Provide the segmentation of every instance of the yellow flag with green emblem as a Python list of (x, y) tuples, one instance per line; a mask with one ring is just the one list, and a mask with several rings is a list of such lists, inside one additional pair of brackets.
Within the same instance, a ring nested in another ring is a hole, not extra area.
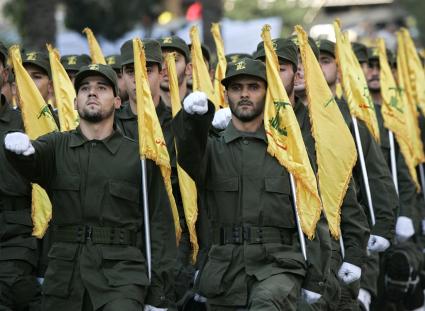
[(203, 57), (199, 36), (199, 32), (197, 26), (192, 26), (190, 32), (191, 44), (192, 74), (193, 87), (193, 91), (199, 91), (203, 92), (207, 94), (209, 100), (212, 101), (215, 107), (215, 111), (219, 109), (219, 105), (215, 101), (214, 87), (210, 79), (209, 71)]
[(310, 163), (299, 125), (284, 87), (278, 72), (279, 62), (274, 50), (270, 35), (270, 26), (267, 25), (263, 27), (261, 36), (264, 42), (266, 58), (266, 69), (268, 85), (264, 113), (264, 126), (268, 141), (268, 145), (267, 152), (272, 156), (293, 175), (297, 190), (296, 194), (297, 202), (297, 210), (300, 220), (301, 228), (308, 238), (313, 239), (317, 223), (320, 217), (321, 209), (321, 203), (317, 187), (317, 181)]
[(105, 64), (106, 66), (106, 61), (100, 46), (98, 42), (91, 29), (87, 27), (83, 30), (83, 33), (85, 33), (87, 37), (87, 41), (89, 46), (90, 55), (93, 64)]
[(380, 142), (379, 128), (373, 101), (370, 94), (363, 71), (352, 49), (351, 44), (348, 39), (347, 34), (342, 34), (339, 21), (335, 21), (334, 26), (336, 41), (335, 51), (338, 67), (340, 74), (342, 87), (350, 110), (351, 115), (363, 121), (376, 141)]
[(227, 65), (225, 55), (223, 39), (222, 39), (220, 31), (220, 27), (218, 23), (213, 23), (211, 28), (211, 32), (213, 36), (215, 43), (217, 54), (217, 64), (215, 72), (214, 85), (215, 102), (221, 107), (229, 107), (225, 100), (224, 91), (225, 91), (224, 87), (221, 83), (221, 80), (225, 78), (225, 76)]
[[(177, 163), (177, 168), (180, 191), (181, 193), (186, 222), (188, 228), (190, 240), (193, 249), (192, 256), (192, 262), (195, 263), (199, 248), (196, 230), (196, 224), (198, 216), (197, 195), (197, 191), (196, 184), (184, 170)], [(175, 57), (173, 53), (168, 53), (165, 58), (165, 62), (167, 67), (169, 80), (169, 86), (172, 111), (173, 118), (181, 109), (181, 105), (175, 61)], [(176, 155), (178, 151), (176, 147)]]
[(77, 112), (74, 108), (74, 101), (76, 97), (76, 93), (73, 85), (69, 77), (60, 61), (60, 56), (58, 51), (48, 44), (47, 47), (49, 54), (50, 64), (55, 95), (56, 105), (58, 112), (60, 127), (60, 131), (67, 131), (75, 129), (78, 125), (78, 116)]
[(415, 166), (425, 161), (425, 156), (423, 150), (423, 142), (422, 144), (420, 129), (418, 121), (419, 113), (417, 107), (417, 102), (414, 93), (413, 78), (410, 74), (408, 58), (411, 57), (407, 52), (405, 38), (401, 32), (397, 32), (397, 44), (398, 48), (397, 53), (397, 71), (398, 85), (401, 99), (405, 107), (407, 107), (405, 111), (407, 120), (407, 125), (406, 130), (410, 136), (411, 150), (413, 156), (412, 160)]
[(149, 159), (155, 162), (160, 168), (169, 200), (173, 216), (176, 233), (176, 241), (180, 242), (181, 230), (178, 212), (175, 200), (172, 193), (171, 178), (171, 170), (170, 159), (164, 137), (155, 108), (151, 94), (147, 74), (145, 53), (142, 41), (137, 38), (133, 40), (134, 65), (136, 84), (136, 95), (138, 124), (139, 146), (139, 151), (141, 158)]
[(411, 79), (412, 85), (412, 95), (416, 102), (416, 104), (420, 109), (423, 115), (425, 115), (425, 72), (422, 66), (422, 63), (417, 52), (416, 47), (407, 29), (401, 27), (400, 33), (402, 34), (404, 41), (404, 49), (406, 54), (409, 73)]
[(379, 57), (380, 71), (380, 82), (382, 101), (382, 105), (381, 109), (384, 125), (388, 130), (392, 131), (397, 141), (408, 168), (410, 175), (418, 190), (420, 189), (419, 183), (415, 167), (414, 158), (412, 155), (413, 151), (413, 137), (411, 137), (411, 131), (408, 130), (409, 117), (410, 115), (408, 110), (407, 103), (402, 100), (400, 90), (395, 80), (388, 62), (384, 39), (379, 39), (377, 48)]
[(312, 134), (315, 141), (315, 146), (318, 170), (318, 182), (323, 206), (332, 236), (337, 239), (340, 237), (340, 220), (341, 206), (345, 196), (352, 174), (352, 170), (357, 160), (357, 153), (354, 141), (349, 129), (343, 117), (331, 91), (328, 86), (320, 66), (308, 42), (308, 37), (305, 31), (300, 26), (296, 26), (295, 29), (297, 34), (302, 62), (303, 63), (309, 114), (312, 128)]
[[(29, 138), (33, 140), (45, 134), (58, 130), (52, 114), (47, 104), (42, 97), (37, 87), (23, 66), (19, 46), (15, 45), (9, 49), (9, 55), (11, 64), (14, 70), (16, 84), (19, 92), (19, 99), (25, 131)], [(49, 222), (52, 216), (52, 206), (48, 196), (44, 189), (37, 184), (32, 184), (32, 219), (34, 228), (32, 234), (38, 238), (42, 238), (47, 230)]]

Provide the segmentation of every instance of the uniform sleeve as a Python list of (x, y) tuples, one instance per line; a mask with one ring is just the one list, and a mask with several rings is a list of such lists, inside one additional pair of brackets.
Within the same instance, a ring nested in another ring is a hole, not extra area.
[(405, 216), (411, 218), (413, 218), (414, 211), (416, 203), (416, 187), (411, 177), (407, 166), (404, 158), (398, 148), (396, 148), (397, 152), (397, 158), (396, 163), (397, 169), (398, 189), (399, 193), (400, 207), (399, 216)]
[[(360, 135), (368, 177), (376, 222), (374, 227), (371, 230), (371, 234), (380, 236), (390, 240), (393, 238), (395, 225), (395, 214), (398, 207), (398, 198), (390, 172), (379, 145), (378, 145), (362, 122), (358, 121)], [(357, 184), (361, 194), (359, 201), (363, 206), (368, 206), (361, 168), (359, 159), (353, 171), (353, 174), (357, 180)], [(367, 216), (370, 221), (369, 209), (365, 208)]]
[(210, 101), (208, 104), (208, 112), (203, 115), (191, 115), (187, 113), (182, 108), (172, 121), (172, 126), (176, 141), (178, 153), (178, 163), (197, 184), (198, 184), (201, 179), (201, 169), (208, 141), (209, 131), (214, 114), (214, 106)]
[(363, 208), (358, 204), (354, 182), (353, 179), (349, 185), (343, 202), (341, 208), (341, 233), (344, 245), (345, 255), (344, 261), (355, 265), (361, 267), (366, 257), (366, 248), (370, 232), (367, 218)]
[(151, 247), (152, 277), (145, 303), (156, 307), (165, 308), (170, 307), (175, 300), (174, 293), (174, 268), (177, 255), (176, 236), (172, 214), (168, 197), (165, 188), (164, 182), (159, 168), (152, 161), (148, 160), (146, 164), (148, 172), (148, 195), (149, 205), (150, 227)]
[(50, 133), (39, 138), (31, 142), (35, 150), (35, 153), (29, 156), (18, 155), (8, 150), (4, 147), (7, 159), (11, 164), (19, 173), (32, 182), (37, 183), (43, 187), (46, 188), (53, 175), (55, 167), (55, 143), (58, 133)]

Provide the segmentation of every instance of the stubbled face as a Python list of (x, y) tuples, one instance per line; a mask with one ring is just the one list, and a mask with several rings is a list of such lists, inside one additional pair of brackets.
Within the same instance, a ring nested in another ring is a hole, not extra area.
[(368, 65), (368, 69), (366, 77), (367, 82), (369, 90), (372, 92), (379, 92), (380, 90), (380, 69), (379, 60), (371, 60)]
[(26, 70), (35, 84), (44, 100), (47, 102), (47, 101), (53, 90), (51, 80), (50, 80), (48, 75), (43, 69), (38, 66), (31, 64), (24, 64), (24, 66)]
[(335, 58), (330, 54), (328, 53), (322, 52), (320, 53), (319, 62), (325, 78), (328, 85), (331, 86), (335, 85), (337, 81), (337, 66)]
[(281, 60), (279, 58), (279, 75), (281, 79), (286, 91), (289, 96), (293, 93), (294, 89), (294, 82), (295, 76), (293, 64), (287, 61)]
[[(160, 88), (160, 84), (163, 78), (163, 72), (157, 63), (147, 62), (146, 67), (148, 76), (148, 80), (152, 97), (154, 98), (159, 95)], [(135, 77), (134, 64), (127, 64), (129, 65), (124, 65), (122, 71), (122, 75), (124, 82), (129, 98), (132, 102), (136, 102), (136, 86)]]
[(99, 123), (106, 119), (113, 118), (114, 111), (120, 107), (120, 98), (114, 95), (113, 89), (109, 82), (102, 76), (95, 76), (90, 76), (84, 79), (81, 83), (78, 90), (75, 105), (81, 120), (84, 120), (90, 123)]
[[(163, 49), (162, 51), (163, 59), (165, 59), (166, 55), (170, 53), (173, 53), (175, 57), (176, 70), (178, 82), (179, 87), (186, 83), (187, 83), (187, 76), (190, 72), (189, 66), (186, 62), (184, 55), (179, 52), (175, 50), (169, 49)], [(163, 78), (160, 84), (161, 89), (168, 92), (169, 90), (169, 80), (165, 62), (164, 62), (162, 67), (164, 68), (163, 77)]]
[(226, 91), (227, 100), (231, 111), (234, 117), (235, 117), (242, 122), (250, 122), (262, 116), (264, 110), (266, 93), (266, 82), (256, 77), (248, 76), (238, 76), (231, 80), (227, 86)]

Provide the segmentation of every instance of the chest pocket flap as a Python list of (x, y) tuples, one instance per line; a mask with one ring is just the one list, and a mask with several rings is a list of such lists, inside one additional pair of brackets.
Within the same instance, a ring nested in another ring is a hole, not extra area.
[(288, 176), (278, 176), (276, 177), (265, 177), (265, 190), (268, 192), (272, 192), (290, 195), (290, 189), (289, 180)]
[(110, 191), (111, 195), (123, 199), (128, 200), (132, 202), (139, 202), (139, 188), (132, 184), (127, 182), (119, 181), (112, 181), (109, 183)]

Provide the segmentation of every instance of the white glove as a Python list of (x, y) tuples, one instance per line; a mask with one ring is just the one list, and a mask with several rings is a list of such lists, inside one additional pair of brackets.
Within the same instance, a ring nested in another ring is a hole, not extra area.
[(207, 95), (203, 92), (195, 91), (187, 96), (184, 100), (183, 102), (184, 110), (188, 113), (193, 115), (194, 114), (202, 115), (206, 113), (208, 110), (208, 99)]
[(390, 245), (390, 242), (386, 239), (380, 236), (374, 235), (370, 235), (370, 237), (368, 243), (368, 250), (372, 252), (382, 252), (386, 250)]
[(44, 278), (38, 277), (37, 278), (37, 282), (41, 285), (43, 285), (44, 281)]
[(371, 294), (366, 290), (362, 288), (360, 288), (359, 292), (358, 299), (364, 306), (366, 310), (367, 311), (371, 310), (370, 309), (371, 298)]
[(321, 294), (316, 293), (302, 288), (301, 291), (301, 295), (304, 300), (309, 304), (313, 304), (318, 301), (321, 297)]
[(29, 156), (35, 152), (35, 150), (31, 143), (29, 138), (26, 134), (19, 132), (13, 132), (15, 133), (10, 133), (5, 136), (4, 143), (6, 149), (15, 153), (19, 155), (21, 154), (25, 156)]
[(399, 216), (397, 219), (396, 226), (396, 231), (395, 229), (397, 239), (398, 241), (403, 242), (412, 237), (415, 232), (413, 223), (411, 218), (403, 216)]
[(144, 311), (166, 311), (169, 309), (165, 308), (159, 308), (149, 305), (145, 305), (144, 307)]
[(225, 108), (221, 109), (216, 112), (215, 113), (212, 123), (213, 126), (218, 129), (225, 129), (230, 121), (231, 121), (232, 115), (230, 108)]
[(361, 278), (361, 268), (355, 265), (345, 262), (343, 262), (338, 272), (338, 276), (345, 284), (349, 284)]

